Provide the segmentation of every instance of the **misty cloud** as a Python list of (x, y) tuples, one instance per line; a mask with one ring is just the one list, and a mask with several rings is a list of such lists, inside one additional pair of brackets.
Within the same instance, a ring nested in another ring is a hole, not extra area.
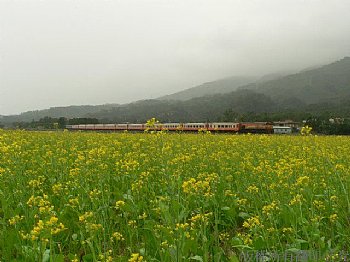
[(122, 103), (140, 99), (153, 98), (185, 89), (201, 83), (232, 75), (262, 75), (277, 71), (296, 70), (311, 66), (324, 64), (350, 55), (350, 18), (348, 14), (350, 7), (350, 0), (285, 0), (246, 1), (238, 0), (225, 1), (203, 0), (138, 0), (95, 1), (77, 0), (73, 1), (55, 0), (38, 1), (30, 0), (24, 1), (0, 0), (0, 114), (8, 114), (60, 105), (83, 104)]

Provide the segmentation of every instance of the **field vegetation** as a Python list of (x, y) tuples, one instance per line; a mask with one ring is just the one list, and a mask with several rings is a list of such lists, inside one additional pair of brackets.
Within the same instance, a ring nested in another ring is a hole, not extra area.
[(295, 252), (299, 250), (320, 251), (325, 257), (329, 254), (349, 249), (350, 229), (350, 203), (349, 199), (350, 175), (350, 137), (330, 136), (297, 136), (212, 134), (150, 133), (143, 134), (111, 133), (0, 131), (0, 260), (9, 261), (238, 261), (242, 251), (262, 250)]

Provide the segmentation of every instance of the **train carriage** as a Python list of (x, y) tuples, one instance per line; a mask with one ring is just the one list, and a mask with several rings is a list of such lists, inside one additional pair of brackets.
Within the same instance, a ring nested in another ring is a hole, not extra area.
[(165, 130), (174, 131), (183, 130), (181, 131), (197, 132), (200, 130), (205, 130), (219, 132), (259, 133), (264, 133), (271, 134), (274, 132), (272, 123), (266, 122), (244, 122), (240, 123), (236, 122), (219, 122), (205, 123), (166, 123), (162, 124), (158, 123), (151, 127), (149, 127), (145, 124), (136, 124), (132, 123), (124, 124), (87, 124), (71, 125), (67, 125), (66, 128), (70, 130), (79, 130), (112, 131), (121, 131), (125, 130), (130, 131), (144, 131), (149, 129), (158, 131)]
[(213, 123), (208, 123), (207, 130), (212, 131), (229, 132), (238, 132), (239, 130), (239, 123), (231, 122), (215, 122)]

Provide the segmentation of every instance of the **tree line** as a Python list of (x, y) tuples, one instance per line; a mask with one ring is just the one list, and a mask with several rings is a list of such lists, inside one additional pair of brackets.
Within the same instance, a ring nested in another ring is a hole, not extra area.
[(99, 120), (95, 118), (73, 118), (69, 119), (64, 117), (55, 118), (49, 117), (43, 117), (45, 118), (41, 118), (37, 121), (33, 120), (30, 122), (17, 122), (13, 123), (13, 127), (21, 129), (65, 129), (67, 124), (68, 125), (87, 124), (98, 124)]

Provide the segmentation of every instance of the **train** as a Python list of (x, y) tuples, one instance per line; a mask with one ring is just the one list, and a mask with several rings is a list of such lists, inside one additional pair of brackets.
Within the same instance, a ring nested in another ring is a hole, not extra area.
[(197, 132), (202, 131), (220, 132), (233, 133), (261, 133), (270, 134), (274, 133), (273, 124), (269, 122), (215, 122), (211, 123), (162, 123), (164, 124), (156, 123), (151, 126), (144, 124), (129, 123), (115, 124), (89, 124), (67, 125), (66, 129), (74, 131), (74, 130), (89, 131), (145, 131), (147, 130), (160, 131), (164, 130), (171, 131)]

